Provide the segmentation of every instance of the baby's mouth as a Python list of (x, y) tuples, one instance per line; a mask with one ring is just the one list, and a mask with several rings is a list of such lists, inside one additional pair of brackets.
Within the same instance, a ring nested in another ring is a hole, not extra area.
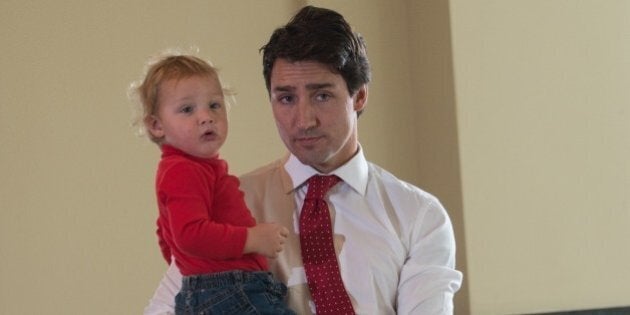
[(212, 140), (216, 138), (216, 135), (214, 131), (208, 130), (202, 134), (202, 139), (207, 140)]

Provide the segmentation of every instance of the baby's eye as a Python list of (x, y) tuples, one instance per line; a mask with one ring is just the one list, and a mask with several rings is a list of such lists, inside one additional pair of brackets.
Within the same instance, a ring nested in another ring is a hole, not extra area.
[(213, 103), (211, 103), (210, 106), (211, 109), (220, 109), (222, 106), (222, 104), (217, 102)]
[(185, 113), (192, 113), (194, 108), (193, 107), (192, 105), (185, 105), (180, 108), (180, 112)]

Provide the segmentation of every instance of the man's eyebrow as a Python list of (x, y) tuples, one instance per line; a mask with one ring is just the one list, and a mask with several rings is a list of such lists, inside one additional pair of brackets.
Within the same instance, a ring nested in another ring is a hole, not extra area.
[[(312, 91), (327, 88), (334, 87), (334, 83), (311, 83), (306, 85), (306, 89)], [(278, 92), (293, 92), (298, 89), (294, 86), (290, 85), (284, 85), (282, 86), (277, 86), (273, 88), (273, 91)]]
[(273, 91), (282, 92), (290, 92), (295, 90), (297, 89), (293, 86), (285, 85), (287, 86), (277, 86), (273, 88)]
[(313, 83), (311, 84), (307, 84), (306, 87), (309, 90), (316, 90), (320, 89), (333, 87), (335, 85), (332, 83)]

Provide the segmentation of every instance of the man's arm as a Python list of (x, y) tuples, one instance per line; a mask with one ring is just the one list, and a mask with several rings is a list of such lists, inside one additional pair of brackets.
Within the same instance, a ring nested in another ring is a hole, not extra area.
[(175, 297), (181, 288), (182, 280), (182, 276), (173, 259), (160, 283), (149, 303), (144, 310), (144, 315), (174, 315), (174, 311)]
[(448, 215), (437, 199), (433, 199), (428, 204), (423, 216), (418, 219), (417, 228), (414, 232), (413, 238), (408, 259), (401, 271), (397, 301), (397, 314), (438, 314), (442, 315), (453, 314), (453, 298), (455, 293), (460, 287), (462, 280), (462, 273), (455, 269), (455, 243), (453, 229)]

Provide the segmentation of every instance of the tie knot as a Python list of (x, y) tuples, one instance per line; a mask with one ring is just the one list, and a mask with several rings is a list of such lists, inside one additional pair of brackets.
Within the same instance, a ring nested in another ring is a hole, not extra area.
[(331, 187), (338, 183), (341, 179), (334, 175), (315, 175), (308, 179), (308, 187), (307, 194), (306, 198), (322, 199)]

